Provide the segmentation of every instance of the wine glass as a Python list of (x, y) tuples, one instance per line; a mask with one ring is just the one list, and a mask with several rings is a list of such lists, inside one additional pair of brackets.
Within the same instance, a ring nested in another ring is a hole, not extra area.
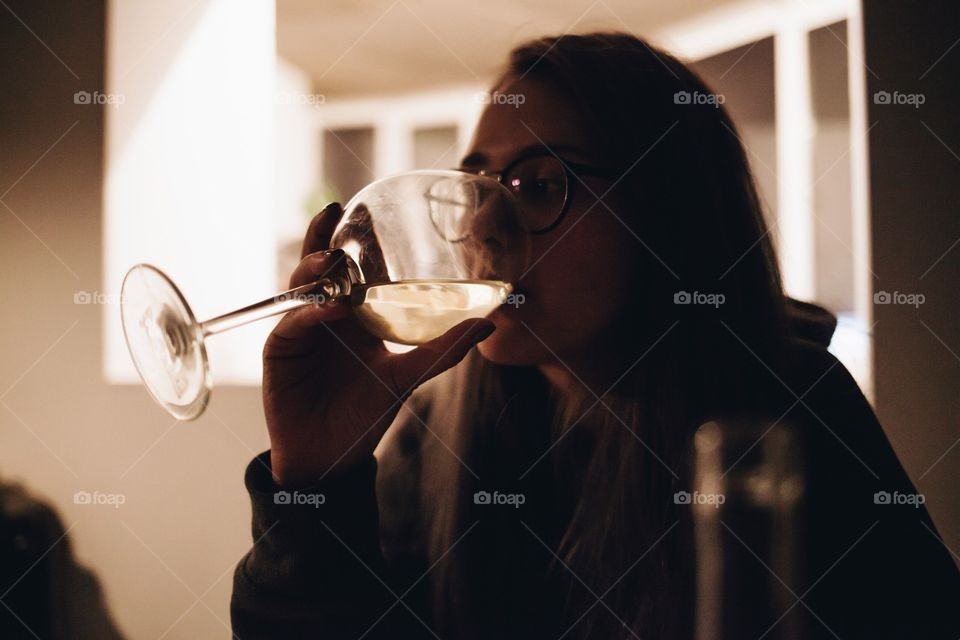
[(151, 396), (176, 419), (189, 420), (198, 417), (207, 406), (213, 383), (204, 341), (208, 337), (262, 318), (347, 296), (357, 319), (374, 335), (386, 341), (414, 345), (431, 340), (465, 319), (484, 317), (508, 299), (513, 287), (510, 281), (521, 276), (529, 262), (529, 235), (513, 193), (493, 178), (458, 171), (426, 170), (407, 172), (376, 181), (363, 188), (346, 204), (343, 215), (332, 236), (331, 247), (345, 251), (338, 267), (324, 277), (231, 312), (199, 323), (179, 288), (159, 268), (143, 263), (133, 266), (125, 276), (121, 291), (121, 318), (125, 339), (135, 367)]

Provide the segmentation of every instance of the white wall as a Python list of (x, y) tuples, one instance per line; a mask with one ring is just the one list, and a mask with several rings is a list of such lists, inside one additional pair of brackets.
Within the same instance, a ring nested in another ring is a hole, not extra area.
[[(73, 302), (76, 292), (109, 292), (105, 282), (117, 282), (126, 264), (106, 251), (104, 176), (108, 157), (147, 166), (150, 159), (167, 161), (179, 143), (183, 166), (172, 163), (139, 192), (112, 191), (114, 214), (135, 215), (132, 233), (156, 223), (164, 202), (181, 222), (180, 205), (200, 209), (211, 203), (240, 207), (240, 220), (224, 220), (216, 235), (198, 236), (169, 256), (178, 278), (228, 276), (229, 305), (250, 302), (251, 288), (273, 288), (269, 262), (264, 264), (265, 274), (243, 272), (248, 251), (230, 228), (243, 229), (243, 208), (263, 198), (259, 184), (272, 168), (268, 148), (263, 159), (246, 152), (266, 144), (251, 123), (226, 131), (239, 110), (261, 113), (251, 105), (232, 105), (249, 73), (268, 75), (266, 65), (231, 67), (246, 47), (272, 56), (269, 2), (231, 3), (229, 18), (223, 2), (120, 2), (108, 3), (65, 3), (54, 12), (34, 2), (10, 2), (11, 9), (44, 40), (44, 45), (9, 15), (0, 28), (11, 55), (0, 60), (1, 76), (18, 89), (0, 96), (0, 294), (4, 309), (0, 348), (0, 474), (4, 481), (19, 481), (55, 509), (69, 533), (69, 543), (79, 561), (96, 572), (115, 620), (128, 638), (181, 639), (228, 637), (232, 569), (251, 543), (249, 501), (242, 484), (246, 462), (268, 446), (258, 387), (217, 387), (209, 413), (194, 423), (176, 424), (155, 405), (139, 385), (112, 385), (104, 380), (103, 354), (107, 339), (118, 334), (105, 326), (117, 309)], [(231, 163), (229, 172), (207, 151), (195, 150), (184, 131), (167, 119), (165, 127), (152, 120), (154, 99), (182, 114), (190, 133), (215, 140), (223, 151), (242, 155), (252, 164)], [(74, 104), (74, 92), (108, 92), (103, 66), (107, 40), (126, 53), (105, 70), (130, 93), (120, 107)], [(260, 38), (226, 40), (220, 56), (213, 56), (198, 39), (220, 25), (239, 30), (248, 11), (266, 31)], [(203, 268), (186, 253), (229, 240), (238, 244), (233, 263)], [(123, 493), (126, 502), (119, 508), (73, 503), (76, 491)], [(210, 77), (199, 89), (172, 53), (182, 47), (195, 53), (194, 63)], [(262, 120), (273, 123), (273, 76), (262, 84), (266, 98)], [(189, 104), (215, 120), (208, 130), (197, 128), (186, 108)], [(114, 111), (129, 130), (116, 131), (104, 142), (107, 113)], [(192, 292), (199, 307), (218, 289), (201, 281)], [(200, 192), (201, 203), (181, 198), (183, 185)], [(166, 258), (129, 249), (131, 260)], [(142, 135), (134, 126), (154, 122)], [(268, 237), (274, 232), (264, 223), (260, 232)], [(229, 179), (230, 188), (221, 194), (221, 182)], [(259, 348), (245, 353), (257, 360)], [(123, 16), (133, 19), (121, 30)]]
[(327, 99), (324, 95), (313, 92), (311, 79), (298, 68), (282, 58), (277, 58), (275, 77), (276, 90), (275, 101), (275, 157), (274, 170), (276, 189), (274, 206), (271, 211), (276, 225), (276, 234), (279, 241), (298, 240), (302, 238), (311, 217), (305, 206), (317, 186), (320, 174), (320, 135), (316, 128), (316, 115)]
[[(107, 37), (107, 93), (123, 97), (123, 105), (105, 110), (107, 130), (105, 204), (105, 292), (117, 293), (125, 270), (137, 262), (149, 262), (161, 268), (179, 285), (200, 321), (276, 293), (275, 227), (270, 213), (275, 206), (273, 175), (275, 144), (275, 4), (264, 0), (237, 4), (228, 0), (206, 0), (197, 7), (194, 0), (154, 3), (118, 1), (110, 3)], [(216, 383), (255, 382), (260, 376), (260, 349), (250, 347), (262, 343), (270, 327), (267, 322), (215, 337), (207, 344)], [(111, 382), (137, 382), (124, 342), (115, 304), (105, 307), (106, 375)], [(155, 24), (175, 15), (196, 16), (188, 28), (182, 22), (176, 47), (149, 47), (156, 38)]]

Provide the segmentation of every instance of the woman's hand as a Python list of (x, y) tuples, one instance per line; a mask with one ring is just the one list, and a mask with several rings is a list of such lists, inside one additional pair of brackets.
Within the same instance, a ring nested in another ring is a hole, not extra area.
[[(403, 354), (391, 354), (379, 339), (368, 333), (353, 315), (348, 298), (297, 309), (285, 315), (267, 339), (263, 354), (263, 403), (271, 444), (271, 461), (275, 482), (287, 486), (311, 484), (330, 472), (342, 471), (370, 456), (401, 407), (402, 401), (420, 384), (460, 362), (472, 347), (495, 329), (492, 321), (481, 319), (464, 321), (439, 337)], [(303, 245), (301, 261), (290, 278), (290, 288), (306, 284), (344, 267), (342, 251), (325, 251), (343, 212), (339, 204), (331, 204), (315, 217), (309, 226)]]

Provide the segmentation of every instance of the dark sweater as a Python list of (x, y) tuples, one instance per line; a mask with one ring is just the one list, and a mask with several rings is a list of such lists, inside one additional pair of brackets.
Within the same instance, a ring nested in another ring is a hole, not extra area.
[[(427, 563), (426, 544), (430, 505), (422, 504), (421, 470), (428, 450), (442, 450), (431, 427), (449, 418), (438, 395), (443, 379), (456, 376), (458, 367), (416, 391), (389, 431), (375, 458), (296, 493), (284, 493), (272, 482), (269, 451), (260, 454), (248, 465), (245, 480), (252, 501), (254, 546), (236, 568), (231, 612), (234, 631), (239, 638), (438, 638), (428, 599), (432, 567)], [(800, 398), (786, 418), (802, 429), (808, 465), (801, 564), (812, 586), (797, 607), (804, 611), (810, 638), (960, 638), (956, 608), (960, 603), (960, 574), (923, 506), (876, 504), (875, 493), (917, 494), (896, 457), (873, 412), (849, 373), (824, 349), (829, 331), (807, 331), (805, 337), (822, 341), (798, 340), (789, 384)], [(488, 580), (506, 596), (497, 602), (517, 605), (495, 613), (517, 623), (515, 637), (557, 638), (568, 626), (555, 585), (543, 577), (565, 515), (556, 503), (549, 473), (531, 473), (513, 489), (526, 497), (526, 505), (487, 510), (467, 536), (509, 556), (505, 563), (491, 559)], [(497, 536), (504, 524), (499, 518), (538, 533), (514, 538), (506, 550)]]

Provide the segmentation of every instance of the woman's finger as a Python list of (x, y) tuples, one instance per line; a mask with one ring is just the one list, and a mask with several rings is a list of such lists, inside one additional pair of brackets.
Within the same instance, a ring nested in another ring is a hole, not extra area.
[(419, 385), (436, 376), (460, 362), (475, 345), (490, 335), (496, 328), (495, 324), (488, 319), (473, 319), (461, 322), (440, 336), (419, 346), (413, 350), (396, 356), (393, 360), (393, 369), (391, 379), (399, 386), (394, 391), (404, 397)]
[(339, 203), (334, 202), (328, 205), (314, 217), (309, 226), (302, 245), (301, 258), (329, 247), (333, 232), (343, 215), (343, 210)]
[(267, 339), (265, 346), (264, 353), (270, 357), (277, 358), (287, 357), (300, 354), (304, 348), (303, 340), (311, 337), (318, 331), (327, 331), (320, 328), (321, 324), (350, 317), (352, 313), (349, 302), (346, 298), (327, 302), (322, 305), (312, 305), (299, 308), (285, 314)]
[(329, 249), (309, 254), (304, 257), (291, 274), (289, 282), (289, 288), (295, 288), (318, 280), (325, 277), (338, 273), (346, 268), (346, 255), (342, 249), (329, 250)]

